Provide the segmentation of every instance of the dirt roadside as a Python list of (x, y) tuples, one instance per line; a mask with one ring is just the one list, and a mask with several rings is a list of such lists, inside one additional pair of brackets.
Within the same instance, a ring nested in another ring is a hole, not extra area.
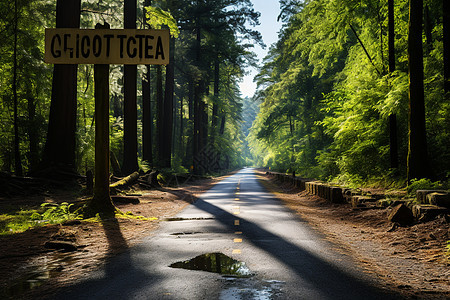
[(261, 173), (257, 174), (263, 185), (312, 226), (324, 234), (331, 241), (341, 246), (350, 255), (356, 258), (364, 270), (375, 275), (385, 283), (386, 288), (394, 290), (411, 299), (450, 299), (450, 259), (445, 254), (445, 246), (450, 237), (450, 225), (446, 217), (408, 227), (400, 227), (392, 231), (392, 224), (387, 219), (387, 215), (390, 209), (374, 209), (370, 210), (352, 209), (348, 204), (332, 204), (321, 198), (310, 195), (286, 184), (281, 184)]
[[(136, 244), (156, 230), (164, 219), (174, 216), (217, 182), (228, 176), (224, 176), (211, 179), (203, 179), (173, 187), (166, 187), (156, 190), (149, 190), (133, 191), (133, 194), (139, 194), (139, 204), (115, 204), (124, 213), (130, 212), (134, 215), (158, 219), (149, 221), (130, 218), (124, 219), (120, 218), (107, 220), (102, 223), (83, 221), (79, 224), (73, 224), (69, 226), (57, 225), (49, 225), (28, 230), (22, 233), (4, 236), (0, 236), (0, 299), (46, 299), (56, 291), (83, 277), (87, 273), (99, 268), (111, 257), (126, 250)], [(45, 196), (38, 196), (14, 198), (0, 198), (0, 209), (13, 205), (19, 207), (39, 206), (42, 202), (57, 203), (67, 202), (72, 203), (80, 200), (68, 192), (58, 191)], [(73, 252), (65, 252), (46, 249), (45, 242), (58, 240), (77, 245), (78, 250)]]

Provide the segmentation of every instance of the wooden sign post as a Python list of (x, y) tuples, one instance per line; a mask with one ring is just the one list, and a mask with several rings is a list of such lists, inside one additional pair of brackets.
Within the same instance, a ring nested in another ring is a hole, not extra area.
[(125, 29), (111, 30), (109, 24), (105, 23), (105, 25), (97, 24), (95, 30), (89, 29), (46, 29), (45, 48), (45, 54), (44, 61), (48, 63), (61, 64), (94, 64), (95, 106), (95, 176), (94, 195), (89, 205), (91, 212), (111, 214), (115, 213), (115, 208), (111, 201), (109, 185), (110, 158), (109, 131), (109, 64), (129, 64), (133, 65), (142, 64), (165, 65), (169, 63), (169, 46), (170, 36), (168, 30), (147, 30)]
[[(94, 64), (94, 84), (95, 106), (95, 170), (94, 195), (90, 204), (90, 209), (95, 212), (103, 212), (109, 214), (115, 213), (115, 208), (111, 200), (109, 185), (110, 158), (109, 123), (109, 64)], [(97, 24), (95, 28), (108, 27), (109, 29), (109, 23), (104, 25)]]

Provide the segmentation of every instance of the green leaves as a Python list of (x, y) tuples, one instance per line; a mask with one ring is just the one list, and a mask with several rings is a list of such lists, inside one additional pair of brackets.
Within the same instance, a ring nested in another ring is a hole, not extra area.
[(174, 38), (178, 38), (180, 32), (177, 25), (177, 22), (171, 14), (170, 12), (162, 10), (161, 8), (150, 6), (145, 7), (146, 12), (147, 22), (150, 27), (154, 29), (161, 29), (163, 26), (167, 26), (169, 28), (171, 36)]
[(60, 204), (44, 203), (40, 206), (45, 210), (41, 215), (41, 220), (42, 220), (48, 223), (54, 224), (58, 224), (63, 222), (69, 220), (77, 219), (79, 216), (76, 212), (72, 211), (74, 204), (69, 204), (66, 201)]

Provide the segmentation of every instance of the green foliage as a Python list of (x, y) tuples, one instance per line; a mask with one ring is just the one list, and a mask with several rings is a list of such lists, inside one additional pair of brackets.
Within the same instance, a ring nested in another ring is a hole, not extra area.
[[(253, 156), (258, 163), (278, 171), (295, 170), (298, 175), (355, 184), (371, 181), (391, 183), (405, 176), (408, 147), (408, 57), (407, 53), (408, 33), (408, 1), (395, 1), (395, 39), (396, 71), (388, 75), (387, 2), (343, 0), (336, 1), (313, 0), (300, 3), (296, 1), (282, 1), (282, 18), (285, 22), (279, 40), (271, 49), (257, 78), (258, 88), (257, 99), (260, 103), (260, 110), (247, 139)], [(425, 45), (424, 58), (427, 122), (431, 168), (437, 178), (445, 180), (450, 170), (450, 152), (447, 145), (450, 137), (450, 108), (448, 99), (444, 97), (442, 67), (443, 61), (442, 24), (437, 21), (433, 23), (432, 45)], [(399, 170), (390, 170), (389, 117), (394, 114), (398, 117)], [(437, 2), (429, 2), (429, 6), (436, 21), (442, 16)]]
[(425, 190), (430, 189), (428, 190), (440, 189), (444, 189), (444, 185), (440, 182), (439, 181), (435, 182), (429, 179), (425, 178), (421, 179), (413, 179), (407, 188), (408, 194), (410, 196), (415, 196), (417, 190)]
[(11, 234), (23, 232), (30, 228), (33, 228), (37, 226), (43, 226), (47, 224), (60, 224), (66, 221), (71, 220), (79, 219), (80, 217), (78, 210), (74, 210), (74, 204), (69, 204), (65, 202), (60, 204), (47, 203), (43, 203), (39, 209), (24, 209), (6, 214), (0, 214), (0, 235), (5, 234)]
[(155, 221), (159, 219), (155, 217), (149, 217), (149, 218), (141, 216), (135, 215), (132, 212), (128, 211), (124, 213), (123, 212), (119, 212), (115, 214), (116, 218), (126, 219), (130, 219), (144, 221)]
[(0, 214), (0, 235), (19, 233), (25, 231), (30, 228), (35, 226), (39, 226), (42, 222), (36, 221), (40, 219), (40, 214), (35, 210), (20, 210), (20, 211), (7, 214)]
[(44, 203), (40, 206), (45, 210), (41, 215), (41, 219), (48, 223), (53, 224), (58, 224), (68, 220), (71, 220), (79, 218), (79, 215), (77, 211), (72, 211), (75, 204), (68, 204), (66, 201), (60, 204)]
[(145, 7), (146, 12), (147, 22), (150, 27), (154, 29), (160, 29), (164, 26), (167, 26), (169, 28), (171, 36), (177, 39), (180, 33), (177, 24), (177, 22), (171, 14), (167, 11), (165, 11), (158, 7), (148, 6), (150, 7)]

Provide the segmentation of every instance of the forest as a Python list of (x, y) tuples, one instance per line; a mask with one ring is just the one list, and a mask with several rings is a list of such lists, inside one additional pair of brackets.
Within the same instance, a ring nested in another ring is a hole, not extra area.
[[(214, 174), (244, 166), (256, 166), (306, 177), (352, 184), (404, 182), (424, 178), (436, 181), (448, 181), (450, 173), (449, 33), (449, 3), (445, 0), (332, 0), (280, 0), (282, 29), (277, 43), (270, 46), (269, 54), (260, 67), (251, 48), (256, 44), (264, 46), (260, 33), (253, 29), (259, 17), (250, 0), (179, 1), (169, 0), (120, 1), (112, 0), (17, 0), (0, 2), (0, 35), (0, 96), (0, 171), (10, 174), (60, 178), (68, 174), (83, 174), (94, 169), (95, 112), (94, 65), (52, 65), (44, 63), (44, 28), (90, 28), (107, 23), (112, 28), (168, 28), (171, 34), (170, 63), (166, 66), (150, 66), (110, 65), (110, 138), (111, 172), (119, 176), (125, 176), (139, 170), (147, 171), (156, 169), (179, 173)], [(257, 67), (259, 72), (255, 79), (259, 88), (252, 99), (242, 97), (238, 85), (248, 67)]]
[(410, 182), (418, 179), (447, 181), (450, 175), (450, 147), (449, 54), (449, 2), (440, 0), (409, 1), (405, 0), (368, 1), (344, 0), (331, 1), (325, 0), (297, 1), (280, 1), (283, 25), (278, 42), (272, 46), (256, 79), (259, 89), (255, 99), (260, 102), (260, 111), (250, 131), (248, 141), (257, 165), (269, 166), (274, 170), (292, 173), (307, 177), (357, 185), (372, 182), (388, 186), (395, 182)]
[(0, 163), (3, 172), (25, 175), (59, 178), (64, 175), (83, 174), (94, 169), (95, 111), (94, 66), (86, 64), (74, 65), (53, 65), (44, 63), (44, 28), (93, 28), (107, 23), (112, 28), (169, 29), (171, 36), (170, 64), (166, 65), (110, 65), (110, 123), (111, 172), (115, 175), (125, 176), (139, 170), (157, 169), (181, 173), (212, 174), (234, 169), (245, 164), (244, 149), (245, 145), (244, 126), (250, 127), (252, 120), (245, 122), (242, 117), (244, 101), (240, 96), (238, 84), (246, 66), (255, 65), (254, 55), (251, 51), (254, 44), (262, 44), (261, 35), (250, 27), (258, 23), (259, 14), (253, 9), (250, 0), (192, 1), (142, 1), (93, 0), (83, 1), (18, 0), (1, 2), (1, 28), (1, 86)]

